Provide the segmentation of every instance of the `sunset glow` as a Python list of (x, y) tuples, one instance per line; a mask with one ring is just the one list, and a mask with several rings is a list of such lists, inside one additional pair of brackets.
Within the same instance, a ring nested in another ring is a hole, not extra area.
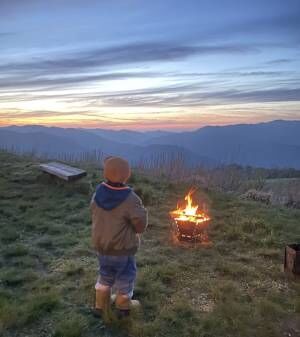
[(300, 100), (299, 21), (300, 7), (297, 1), (273, 1), (271, 7), (268, 1), (241, 2), (229, 1), (223, 8), (214, 1), (208, 2), (192, 0), (187, 2), (177, 1), (92, 1), (88, 7), (84, 1), (64, 2), (56, 0), (49, 2), (31, 0), (24, 2), (0, 1), (0, 41), (1, 45), (0, 66), (0, 126), (36, 124), (49, 126), (147, 130), (160, 129), (181, 130), (194, 129), (207, 125), (221, 125), (243, 123), (253, 123), (277, 119), (300, 120)]

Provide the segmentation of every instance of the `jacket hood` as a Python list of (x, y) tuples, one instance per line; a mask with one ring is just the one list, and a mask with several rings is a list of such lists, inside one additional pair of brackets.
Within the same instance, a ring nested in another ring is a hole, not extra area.
[(99, 185), (98, 185), (96, 189), (95, 197), (94, 199), (98, 207), (100, 207), (106, 210), (111, 210), (115, 208), (121, 204), (129, 195), (131, 191), (131, 188), (125, 185), (120, 187), (111, 186), (110, 184), (104, 182)]

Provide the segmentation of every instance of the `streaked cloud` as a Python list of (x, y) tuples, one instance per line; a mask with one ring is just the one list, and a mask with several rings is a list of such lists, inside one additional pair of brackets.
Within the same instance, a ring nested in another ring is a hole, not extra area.
[(286, 89), (276, 88), (278, 89), (260, 90), (248, 91), (232, 90), (234, 89), (223, 91), (206, 93), (201, 91), (192, 93), (177, 93), (174, 95), (170, 95), (166, 96), (161, 94), (159, 90), (157, 91), (157, 95), (146, 94), (142, 95), (139, 91), (136, 96), (134, 93), (112, 97), (108, 95), (108, 97), (104, 96), (101, 97), (102, 105), (107, 106), (141, 106), (139, 107), (148, 106), (173, 106), (177, 107), (198, 106), (207, 106), (242, 103), (245, 104), (249, 103), (268, 102), (299, 102), (300, 98), (300, 88), (292, 89)]
[(239, 44), (209, 45), (186, 45), (178, 43), (164, 42), (139, 42), (104, 48), (98, 48), (91, 50), (66, 53), (60, 57), (53, 57), (49, 59), (39, 57), (35, 57), (34, 61), (26, 61), (0, 64), (0, 71), (4, 72), (15, 73), (23, 72), (27, 74), (59, 74), (62, 72), (69, 73), (71, 72), (88, 70), (94, 68), (101, 69), (113, 66), (135, 64), (144, 64), (150, 62), (165, 62), (181, 60), (192, 56), (201, 55), (243, 54), (258, 51), (255, 47)]
[(91, 74), (81, 75), (77, 75), (59, 76), (49, 77), (48, 75), (42, 76), (32, 76), (29, 78), (23, 75), (19, 76), (8, 76), (0, 78), (0, 88), (8, 89), (9, 88), (23, 88), (30, 87), (28, 88), (41, 87), (57, 86), (66, 85), (79, 85), (82, 83), (87, 82), (91, 83), (104, 81), (125, 79), (136, 78), (148, 78), (158, 76), (160, 75), (158, 73), (144, 72), (114, 72), (112, 73)]
[(278, 65), (287, 64), (295, 61), (294, 59), (282, 58), (281, 59), (277, 59), (265, 62), (267, 63), (265, 64), (272, 65)]

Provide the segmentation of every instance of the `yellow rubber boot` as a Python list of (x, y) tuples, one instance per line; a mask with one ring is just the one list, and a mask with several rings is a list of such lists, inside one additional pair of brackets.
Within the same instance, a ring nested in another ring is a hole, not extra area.
[(111, 289), (109, 286), (101, 285), (102, 284), (97, 284), (95, 288), (96, 290), (96, 294), (95, 309), (100, 312), (101, 312), (105, 315), (107, 315), (109, 311), (110, 307), (110, 303)]
[(115, 305), (116, 307), (119, 311), (121, 316), (128, 316), (130, 312), (130, 310), (136, 308), (140, 307), (140, 302), (137, 300), (133, 300), (127, 295), (118, 294), (115, 301)]

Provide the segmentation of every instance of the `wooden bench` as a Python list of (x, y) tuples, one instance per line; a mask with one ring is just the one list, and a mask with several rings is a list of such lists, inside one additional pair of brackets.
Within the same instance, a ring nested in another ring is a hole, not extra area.
[(74, 181), (79, 179), (87, 175), (86, 171), (73, 167), (63, 164), (56, 162), (49, 162), (51, 163), (44, 164), (40, 164), (39, 166), (42, 171), (54, 176), (55, 176), (66, 181)]

